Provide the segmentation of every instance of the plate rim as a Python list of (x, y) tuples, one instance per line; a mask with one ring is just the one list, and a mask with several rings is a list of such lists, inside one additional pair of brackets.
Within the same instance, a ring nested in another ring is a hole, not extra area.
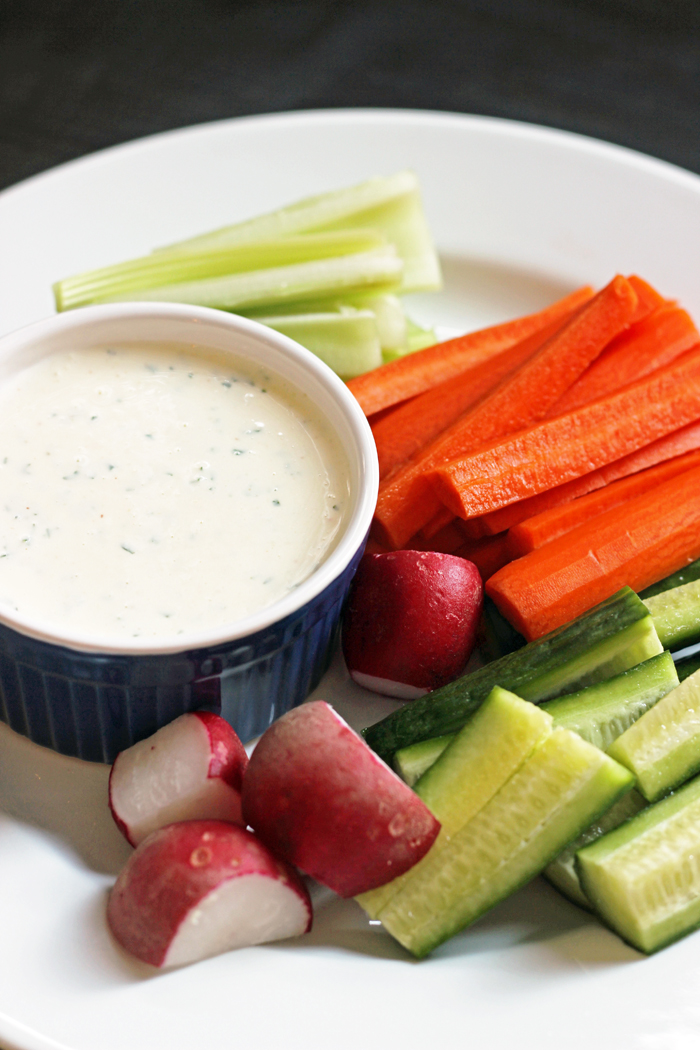
[[(232, 126), (263, 126), (272, 128), (277, 124), (301, 123), (321, 126), (330, 121), (357, 124), (390, 122), (403, 125), (448, 126), (479, 129), (505, 138), (515, 138), (567, 146), (571, 150), (595, 156), (642, 171), (700, 194), (700, 175), (672, 163), (636, 150), (567, 130), (506, 118), (428, 109), (370, 107), (359, 108), (338, 108), (293, 110), (226, 118), (170, 129), (102, 148), (34, 174), (0, 191), (0, 202), (57, 177), (69, 176), (74, 171), (96, 169), (115, 158), (147, 152), (170, 140), (222, 133)], [(6, 1041), (10, 1050), (75, 1050), (0, 1010), (0, 1041)]]

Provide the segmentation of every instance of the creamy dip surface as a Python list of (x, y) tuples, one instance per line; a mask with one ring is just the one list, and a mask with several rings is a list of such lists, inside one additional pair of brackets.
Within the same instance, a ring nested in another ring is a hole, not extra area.
[(0, 388), (0, 603), (24, 616), (40, 619), (65, 632), (120, 639), (173, 637), (218, 627), (262, 610), (300, 584), (329, 553), (340, 533), (349, 500), (347, 463), (341, 446), (322, 415), (300, 391), (246, 359), (193, 348), (126, 345), (54, 354), (21, 372)]

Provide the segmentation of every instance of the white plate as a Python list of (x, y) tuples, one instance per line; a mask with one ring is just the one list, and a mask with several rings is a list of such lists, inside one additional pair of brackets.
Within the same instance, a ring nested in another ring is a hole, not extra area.
[[(128, 853), (106, 812), (106, 769), (55, 756), (0, 728), (0, 1040), (22, 1050), (224, 1050), (408, 1048), (559, 1050), (697, 1048), (700, 1037), (700, 934), (645, 960), (538, 880), (420, 964), (413, 961), (355, 905), (318, 890), (315, 930), (302, 941), (241, 951), (165, 975), (133, 963), (112, 944), (104, 926), (105, 892)], [(104, 152), (30, 180), (0, 195), (0, 331), (8, 331), (52, 313), (51, 282), (69, 274), (139, 254), (154, 247), (310, 194), (409, 167), (419, 172), (431, 224), (445, 261), (447, 288), (442, 295), (416, 297), (413, 314), (448, 331), (484, 324), (537, 308), (581, 282), (604, 283), (616, 272), (637, 272), (700, 316), (700, 178), (640, 155), (559, 132), (483, 118), (381, 110), (305, 113), (230, 121), (167, 134)], [(350, 686), (337, 665), (319, 690), (357, 726), (380, 718), (392, 706)]]

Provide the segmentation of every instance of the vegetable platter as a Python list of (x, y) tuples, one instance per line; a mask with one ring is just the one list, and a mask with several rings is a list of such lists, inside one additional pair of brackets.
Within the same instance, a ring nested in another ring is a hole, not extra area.
[[(159, 974), (119, 953), (103, 922), (107, 891), (129, 853), (107, 810), (107, 768), (77, 762), (38, 748), (0, 725), (0, 1045), (19, 1050), (144, 1050), (156, 1046), (265, 1047), (417, 1047), (432, 1043), (499, 1050), (511, 1045), (515, 1031), (524, 1050), (618, 1046), (668, 1048), (696, 1046), (700, 1033), (695, 991), (700, 975), (700, 938), (695, 934), (646, 960), (539, 878), (418, 964), (355, 904), (314, 887), (315, 926), (307, 938), (228, 953), (184, 969)], [(53, 313), (50, 285), (66, 275), (105, 265), (310, 195), (405, 169), (416, 171), (444, 269), (445, 291), (409, 297), (411, 317), (443, 338), (537, 310), (584, 284), (600, 287), (615, 273), (637, 273), (700, 318), (696, 249), (700, 234), (700, 179), (649, 158), (563, 133), (483, 118), (380, 110), (291, 114), (224, 122), (172, 133), (109, 150), (32, 179), (0, 195), (0, 327), (7, 332)], [(399, 706), (353, 686), (338, 660), (313, 697), (328, 700), (356, 729), (375, 722)]]

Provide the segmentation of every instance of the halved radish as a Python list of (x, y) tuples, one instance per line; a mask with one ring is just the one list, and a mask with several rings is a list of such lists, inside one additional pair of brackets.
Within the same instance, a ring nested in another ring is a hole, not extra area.
[(383, 884), (406, 871), (429, 850), (441, 826), (423, 802), (324, 701), (314, 701), (288, 712), (265, 732), (253, 753), (244, 777), (242, 797), (244, 818), (272, 850), (342, 896), (350, 897)]
[(154, 833), (136, 849), (116, 881), (109, 898), (107, 917), (114, 936), (128, 952), (145, 962), (160, 967), (184, 965), (228, 950), (301, 935), (311, 929), (312, 911), (308, 892), (294, 869), (278, 859), (248, 830), (222, 821), (200, 820), (172, 824)]
[(182, 715), (150, 737), (121, 752), (114, 762), (109, 781), (109, 805), (116, 823), (129, 842), (135, 846), (156, 829), (180, 820), (207, 818), (241, 822), (240, 792), (243, 774), (248, 762), (244, 747), (231, 726), (221, 717), (210, 712), (201, 711)]
[(343, 651), (350, 675), (359, 685), (376, 692), (402, 699), (414, 699), (456, 678), (463, 670), (472, 651), (483, 602), (483, 586), (478, 570), (471, 562), (455, 556), (434, 552), (402, 551), (364, 555), (354, 579), (343, 623)]

